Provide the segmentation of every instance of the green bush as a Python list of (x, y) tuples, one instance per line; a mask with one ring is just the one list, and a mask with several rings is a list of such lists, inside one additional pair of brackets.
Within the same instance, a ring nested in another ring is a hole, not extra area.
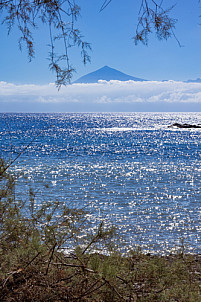
[[(139, 250), (133, 251), (128, 255), (122, 255), (114, 246), (111, 239), (115, 233), (114, 229), (108, 230), (104, 228), (105, 224), (101, 223), (94, 234), (88, 232), (84, 243), (80, 244), (78, 238), (87, 222), (85, 212), (79, 209), (70, 208), (58, 202), (48, 202), (41, 205), (36, 205), (34, 192), (30, 190), (27, 202), (16, 201), (14, 177), (8, 173), (7, 167), (4, 161), (0, 158), (0, 301), (4, 302), (17, 301), (49, 301), (112, 302), (125, 301), (130, 302), (141, 301), (176, 302), (174, 301), (194, 302), (201, 301), (201, 255), (186, 255), (183, 248), (180, 254), (166, 256), (146, 255)], [(102, 247), (108, 253), (100, 253)]]

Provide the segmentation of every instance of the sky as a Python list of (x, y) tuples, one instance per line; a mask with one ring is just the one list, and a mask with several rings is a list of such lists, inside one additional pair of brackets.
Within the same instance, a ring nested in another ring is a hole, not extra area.
[(71, 50), (70, 55), (71, 63), (76, 70), (73, 80), (106, 65), (133, 76), (149, 80), (149, 82), (139, 83), (125, 83), (117, 82), (79, 85), (75, 84), (61, 88), (59, 92), (54, 85), (55, 76), (48, 68), (49, 63), (48, 59), (49, 43), (48, 28), (41, 26), (34, 32), (35, 46), (35, 58), (29, 63), (25, 47), (20, 51), (18, 47), (19, 35), (15, 27), (8, 36), (5, 24), (0, 26), (1, 45), (0, 50), (0, 112), (67, 112), (118, 111), (201, 111), (201, 83), (191, 84), (182, 82), (191, 79), (201, 78), (201, 18), (201, 3), (197, 0), (163, 0), (164, 7), (168, 8), (175, 3), (171, 15), (178, 20), (176, 24), (175, 34), (182, 46), (181, 48), (175, 39), (171, 38), (166, 41), (158, 41), (154, 33), (150, 38), (148, 46), (140, 45), (135, 46), (132, 38), (135, 33), (141, 0), (113, 0), (103, 12), (99, 11), (104, 0), (77, 0), (81, 8), (81, 16), (77, 25), (81, 31), (86, 41), (90, 42), (92, 47), (91, 62), (84, 67), (78, 50)]

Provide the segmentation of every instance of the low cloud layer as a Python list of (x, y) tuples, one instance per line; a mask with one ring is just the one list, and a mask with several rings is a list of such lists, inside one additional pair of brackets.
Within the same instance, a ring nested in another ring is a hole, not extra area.
[(132, 111), (134, 112), (139, 111), (194, 111), (201, 112), (201, 83), (188, 83), (171, 81), (159, 82), (155, 81), (139, 82), (129, 81), (125, 82), (117, 81), (99, 81), (99, 83), (91, 84), (74, 84), (63, 87), (58, 91), (54, 84), (42, 85), (17, 85), (0, 81), (0, 112), (92, 112), (101, 111), (105, 112), (110, 111), (116, 112), (121, 111), (127, 112)]

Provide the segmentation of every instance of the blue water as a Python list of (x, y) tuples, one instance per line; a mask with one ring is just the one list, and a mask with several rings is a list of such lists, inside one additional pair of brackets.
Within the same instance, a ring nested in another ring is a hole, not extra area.
[(161, 113), (95, 114), (12, 114), (0, 114), (0, 156), (10, 160), (14, 159), (31, 141), (36, 136), (35, 140), (19, 158), (11, 168), (17, 176), (17, 198), (24, 198), (24, 179), (26, 179), (26, 186), (27, 192), (31, 186), (39, 203), (56, 199), (77, 207), (84, 208), (89, 211), (88, 217), (95, 227), (100, 221), (104, 220), (107, 226), (115, 224), (121, 236), (122, 245), (132, 248), (139, 246), (146, 252), (156, 252), (173, 251), (178, 248), (183, 240), (187, 250), (191, 252), (201, 252), (200, 229), (201, 209), (201, 129), (179, 129), (167, 128), (173, 122), (201, 124), (201, 113)]

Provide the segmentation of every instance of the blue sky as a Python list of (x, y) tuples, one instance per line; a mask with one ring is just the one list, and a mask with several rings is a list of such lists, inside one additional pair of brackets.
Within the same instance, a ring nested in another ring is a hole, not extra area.
[[(150, 37), (148, 46), (141, 45), (135, 46), (132, 39), (136, 29), (138, 13), (141, 0), (113, 0), (107, 8), (100, 13), (99, 11), (103, 1), (101, 0), (77, 0), (81, 7), (81, 17), (78, 22), (78, 26), (87, 40), (92, 45), (91, 62), (84, 67), (77, 49), (71, 53), (71, 62), (77, 72), (73, 79), (75, 80), (81, 76), (107, 65), (130, 75), (154, 81), (170, 80), (177, 81), (183, 81), (191, 79), (201, 78), (201, 24), (201, 20), (198, 15), (201, 15), (201, 5), (198, 0), (184, 0), (180, 1), (164, 0), (164, 7), (169, 7), (176, 2), (176, 5), (172, 11), (172, 16), (178, 20), (175, 31), (176, 35), (183, 47), (179, 47), (176, 40), (172, 38), (167, 41), (158, 41), (154, 34)], [(49, 44), (48, 29), (44, 27), (40, 27), (34, 34), (36, 55), (31, 63), (28, 62), (27, 53), (25, 47), (21, 53), (18, 48), (18, 33), (14, 28), (9, 36), (7, 36), (6, 28), (3, 24), (0, 28), (1, 41), (0, 56), (0, 81), (14, 84), (17, 88), (11, 90), (9, 96), (13, 93), (18, 93), (18, 96), (22, 94), (22, 87), (26, 84), (34, 84), (36, 90), (37, 98), (40, 97), (38, 86), (43, 85), (48, 88), (48, 83), (54, 82), (56, 76), (48, 70), (48, 62), (47, 58), (49, 49), (47, 45)], [(9, 111), (9, 101), (7, 101), (6, 106), (1, 105), (0, 111)], [(200, 111), (201, 105), (198, 101), (198, 94), (194, 103), (198, 104), (194, 111)], [(10, 106), (15, 109), (12, 104), (13, 100), (20, 99), (16, 95), (12, 95)], [(5, 93), (5, 83), (4, 83), (0, 90), (2, 98)], [(34, 111), (34, 108), (30, 105), (27, 110)], [(201, 86), (198, 83), (195, 90), (199, 90)], [(64, 110), (62, 106), (58, 107), (58, 111)], [(132, 106), (128, 111), (136, 110)], [(54, 96), (58, 95), (59, 98), (59, 93), (55, 91)], [(11, 86), (8, 85), (6, 94)], [(187, 87), (181, 89), (183, 94), (183, 89), (186, 91)], [(81, 100), (82, 96), (79, 92), (79, 97)], [(32, 88), (30, 93), (34, 94)], [(41, 110), (48, 110), (41, 107)], [(139, 111), (144, 111), (142, 107)]]

